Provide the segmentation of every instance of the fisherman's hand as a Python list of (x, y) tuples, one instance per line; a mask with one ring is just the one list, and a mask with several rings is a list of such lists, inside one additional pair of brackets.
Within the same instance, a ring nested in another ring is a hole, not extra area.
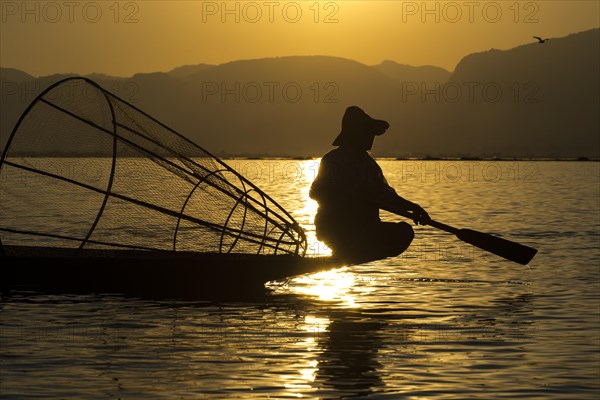
[(413, 203), (413, 206), (411, 210), (414, 216), (413, 220), (416, 225), (422, 224), (420, 225), (427, 225), (431, 220), (430, 216), (428, 214), (422, 207), (418, 205)]

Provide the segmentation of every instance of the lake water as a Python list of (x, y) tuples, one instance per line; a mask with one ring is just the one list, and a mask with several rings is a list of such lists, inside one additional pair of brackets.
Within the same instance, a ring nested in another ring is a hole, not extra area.
[[(398, 257), (268, 284), (271, 291), (265, 301), (228, 303), (165, 301), (129, 298), (118, 295), (49, 295), (17, 292), (3, 293), (0, 305), (0, 398), (169, 398), (332, 398), (349, 397), (384, 398), (599, 398), (600, 389), (600, 162), (583, 162), (380, 161), (386, 177), (401, 195), (424, 206), (434, 218), (444, 223), (498, 234), (540, 249), (530, 266), (518, 265), (460, 243), (452, 236), (429, 227), (415, 227), (416, 238), (409, 251)], [(281, 203), (307, 229), (310, 255), (323, 255), (328, 250), (316, 241), (311, 223), (317, 207), (306, 194), (316, 171), (316, 161), (262, 160), (229, 160), (230, 164)], [(382, 215), (386, 220), (401, 220), (393, 215)]]

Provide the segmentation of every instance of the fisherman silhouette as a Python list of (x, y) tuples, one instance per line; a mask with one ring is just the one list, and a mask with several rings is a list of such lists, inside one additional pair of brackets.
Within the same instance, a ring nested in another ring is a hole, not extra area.
[(320, 163), (319, 170), (310, 190), (309, 196), (318, 202), (319, 207), (315, 220), (317, 238), (325, 243), (332, 249), (335, 256), (351, 262), (364, 262), (399, 255), (408, 248), (415, 236), (412, 227), (406, 222), (393, 223), (380, 221), (379, 209), (391, 212), (400, 211), (409, 211), (413, 213), (415, 224), (426, 224), (430, 219), (426, 211), (418, 205), (403, 198), (388, 184), (379, 166), (368, 152), (372, 147), (375, 136), (382, 135), (390, 127), (386, 121), (373, 119), (356, 105), (346, 108), (342, 121), (342, 129), (332, 145), (338, 147), (324, 155)]

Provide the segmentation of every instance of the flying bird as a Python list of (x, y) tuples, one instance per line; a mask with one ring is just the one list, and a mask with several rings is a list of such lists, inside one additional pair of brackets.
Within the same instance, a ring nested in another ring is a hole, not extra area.
[(537, 39), (539, 43), (543, 43), (547, 40), (549, 39), (542, 39), (542, 38), (537, 36), (533, 36), (533, 38)]

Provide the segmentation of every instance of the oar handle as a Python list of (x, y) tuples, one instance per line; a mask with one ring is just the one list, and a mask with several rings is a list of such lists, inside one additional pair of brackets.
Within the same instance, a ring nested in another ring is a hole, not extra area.
[(447, 232), (456, 235), (459, 233), (460, 229), (434, 220), (431, 220), (426, 224)]
[[(456, 235), (461, 229), (433, 220), (431, 220), (426, 224), (433, 227)], [(414, 220), (416, 218), (412, 212), (401, 210), (394, 210), (395, 214)]]
[[(426, 224), (441, 230), (454, 234), (460, 240), (497, 255), (504, 258), (524, 265), (528, 264), (538, 251), (536, 249), (499, 237), (469, 229), (460, 229), (432, 220)], [(390, 212), (415, 220), (414, 214), (404, 210), (394, 210)]]

